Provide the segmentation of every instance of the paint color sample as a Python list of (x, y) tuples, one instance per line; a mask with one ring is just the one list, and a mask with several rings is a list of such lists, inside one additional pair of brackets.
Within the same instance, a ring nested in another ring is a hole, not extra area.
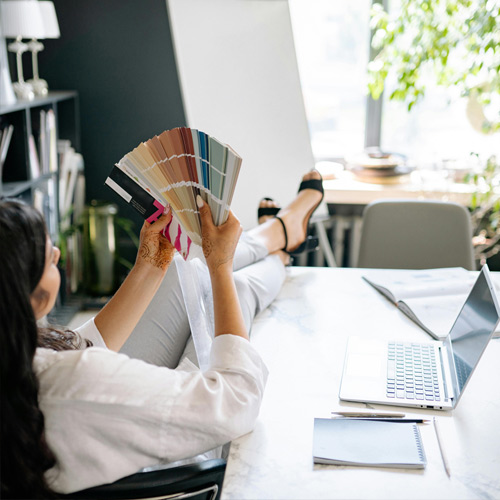
[[(140, 144), (122, 158), (116, 165), (106, 184), (117, 192), (143, 215), (151, 216), (151, 209), (137, 206), (129, 201), (139, 198), (137, 190), (145, 190), (150, 198), (146, 198), (151, 206), (156, 207), (170, 205), (174, 216), (180, 227), (175, 229), (177, 248), (179, 240), (179, 231), (184, 232), (190, 243), (201, 246), (201, 223), (195, 197), (199, 194), (209, 204), (215, 226), (223, 224), (227, 219), (242, 161), (241, 157), (229, 146), (198, 130), (184, 127), (179, 127), (162, 133)], [(130, 181), (136, 182), (137, 189), (130, 189)], [(126, 177), (117, 175), (116, 169), (122, 170)], [(166, 236), (173, 235), (172, 229)]]

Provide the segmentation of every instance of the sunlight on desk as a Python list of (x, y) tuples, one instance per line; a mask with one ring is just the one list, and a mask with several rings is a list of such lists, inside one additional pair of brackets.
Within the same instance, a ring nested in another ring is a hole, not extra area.
[(449, 179), (437, 177), (424, 179), (419, 171), (415, 171), (404, 181), (394, 184), (377, 184), (356, 180), (350, 172), (344, 171), (335, 179), (324, 181), (325, 199), (326, 203), (341, 204), (358, 204), (365, 205), (373, 201), (384, 198), (431, 199), (456, 202), (465, 205), (469, 205), (475, 187), (469, 184), (453, 182)]

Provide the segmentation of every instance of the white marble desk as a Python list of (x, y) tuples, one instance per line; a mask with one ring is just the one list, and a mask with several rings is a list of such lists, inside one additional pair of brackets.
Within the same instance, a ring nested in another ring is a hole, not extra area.
[[(364, 407), (359, 404), (341, 403), (338, 398), (346, 342), (349, 335), (426, 341), (430, 338), (406, 317), (360, 278), (363, 270), (340, 268), (289, 268), (289, 276), (277, 300), (256, 319), (252, 332), (252, 340), (266, 361), (270, 375), (259, 419), (255, 430), (232, 443), (222, 495), (223, 499), (429, 499), (500, 498), (500, 339), (491, 340), (456, 409), (452, 412), (413, 410), (405, 413), (435, 416), (440, 424), (441, 438), (451, 470), (451, 478), (446, 475), (432, 425), (419, 425), (428, 462), (425, 470), (314, 465), (312, 458), (313, 418), (329, 416), (332, 410)], [(377, 406), (386, 411), (397, 407)]]

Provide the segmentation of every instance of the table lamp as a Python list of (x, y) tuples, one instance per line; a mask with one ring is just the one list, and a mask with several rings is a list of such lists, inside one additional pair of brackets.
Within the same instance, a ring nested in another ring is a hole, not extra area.
[[(47, 38), (55, 39), (60, 37), (60, 31), (54, 5), (52, 1), (39, 1), (38, 4), (43, 18), (44, 36), (39, 38), (49, 39)], [(33, 86), (35, 95), (42, 96), (47, 95), (48, 91), (48, 85), (46, 81), (39, 78), (38, 65), (38, 52), (42, 51), (44, 48), (43, 44), (34, 37), (28, 44), (28, 48), (32, 53), (33, 78), (27, 81)]]
[(3, 0), (0, 4), (1, 11), (2, 33), (5, 38), (15, 38), (15, 42), (8, 44), (8, 50), (12, 52), (16, 53), (16, 60), (18, 81), (12, 84), (16, 95), (19, 99), (30, 100), (34, 98), (34, 90), (32, 85), (24, 80), (22, 64), (22, 54), (28, 50), (28, 45), (22, 42), (22, 38), (43, 38), (44, 34), (43, 18), (39, 6), (39, 2), (31, 0)]

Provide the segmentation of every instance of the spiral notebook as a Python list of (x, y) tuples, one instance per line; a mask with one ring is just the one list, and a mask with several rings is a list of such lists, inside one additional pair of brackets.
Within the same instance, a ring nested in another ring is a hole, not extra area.
[(369, 420), (342, 418), (334, 418), (328, 419), (314, 418), (313, 447), (314, 463), (343, 465), (406, 468), (425, 468), (426, 460), (420, 433), (416, 423), (388, 422)]
[(228, 145), (201, 131), (185, 127), (181, 127), (167, 130), (140, 144), (121, 159), (113, 168), (105, 183), (123, 198), (149, 222), (153, 222), (161, 216), (168, 204), (172, 208), (173, 219), (163, 233), (186, 260), (189, 256), (192, 244), (199, 247), (201, 243), (201, 223), (195, 197), (199, 194), (210, 207), (215, 225), (223, 224), (227, 219), (242, 161), (241, 157)]

